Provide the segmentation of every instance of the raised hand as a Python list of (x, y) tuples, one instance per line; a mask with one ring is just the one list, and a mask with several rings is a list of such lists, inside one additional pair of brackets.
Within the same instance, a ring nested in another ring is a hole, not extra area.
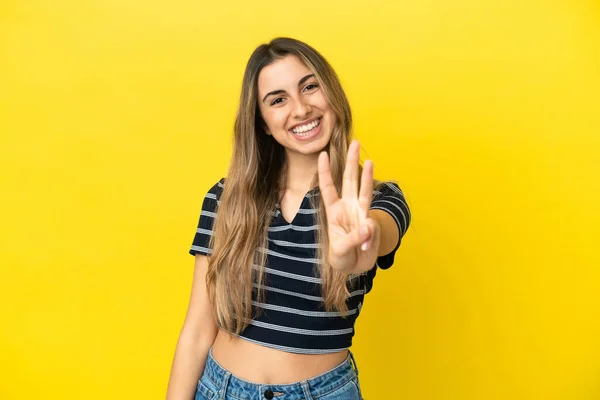
[(327, 216), (327, 228), (329, 240), (328, 259), (333, 268), (350, 273), (358, 273), (371, 269), (375, 263), (378, 251), (380, 236), (380, 228), (376, 221), (368, 216), (373, 194), (373, 164), (369, 160), (364, 163), (361, 179), (360, 194), (358, 189), (359, 161), (359, 154), (360, 146), (358, 141), (353, 141), (350, 145), (343, 177), (342, 192), (340, 198), (333, 182), (328, 154), (324, 151), (319, 155), (318, 165), (319, 185)]

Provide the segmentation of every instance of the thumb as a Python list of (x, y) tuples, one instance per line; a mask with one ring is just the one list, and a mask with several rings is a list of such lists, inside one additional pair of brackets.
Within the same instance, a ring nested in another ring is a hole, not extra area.
[(344, 235), (338, 238), (335, 242), (330, 243), (331, 249), (336, 256), (342, 257), (349, 253), (354, 251), (364, 243), (370, 240), (373, 232), (371, 224), (366, 219), (363, 223), (356, 227), (351, 231)]

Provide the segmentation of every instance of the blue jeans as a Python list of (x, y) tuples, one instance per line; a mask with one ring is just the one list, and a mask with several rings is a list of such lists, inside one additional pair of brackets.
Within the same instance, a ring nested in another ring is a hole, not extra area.
[(211, 348), (208, 355), (204, 372), (197, 385), (195, 400), (262, 400), (266, 399), (281, 400), (362, 400), (358, 377), (358, 370), (351, 351), (343, 363), (329, 371), (310, 379), (290, 384), (258, 384), (249, 382), (236, 377), (219, 365), (213, 357)]

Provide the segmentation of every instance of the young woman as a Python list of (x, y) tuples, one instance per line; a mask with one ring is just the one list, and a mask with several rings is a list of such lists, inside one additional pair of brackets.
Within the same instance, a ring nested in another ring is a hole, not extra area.
[(365, 294), (371, 289), (377, 268), (389, 268), (410, 222), (410, 212), (397, 184), (373, 181), (373, 164), (369, 161), (359, 166), (359, 143), (350, 141), (352, 120), (349, 104), (336, 74), (326, 60), (309, 45), (290, 38), (278, 38), (257, 48), (251, 56), (245, 71), (239, 109), (235, 124), (233, 155), (228, 174), (211, 188), (204, 199), (198, 227), (190, 252), (196, 259), (191, 299), (175, 354), (166, 399), (203, 399), (352, 400), (361, 398), (357, 367), (349, 350), (354, 332), (354, 323), (360, 312)]

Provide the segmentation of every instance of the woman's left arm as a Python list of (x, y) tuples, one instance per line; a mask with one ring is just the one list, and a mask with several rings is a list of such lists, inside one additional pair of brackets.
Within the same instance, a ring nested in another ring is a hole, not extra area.
[(388, 212), (377, 209), (370, 209), (367, 216), (376, 221), (379, 228), (380, 236), (377, 257), (386, 255), (392, 252), (396, 247), (400, 238), (399, 228), (392, 216)]

